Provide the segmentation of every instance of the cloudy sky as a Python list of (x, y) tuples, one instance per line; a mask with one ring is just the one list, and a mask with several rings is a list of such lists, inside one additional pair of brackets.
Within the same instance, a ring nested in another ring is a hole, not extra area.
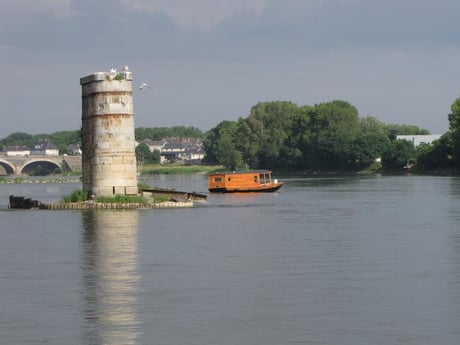
[[(248, 115), (251, 107), (261, 101), (286, 100), (302, 105), (311, 105), (337, 99), (346, 100), (357, 108), (361, 117), (371, 115), (386, 123), (413, 124), (437, 134), (443, 134), (448, 128), (447, 116), (454, 100), (460, 96), (460, 26), (458, 20), (460, 1), (455, 0), (143, 0), (0, 0), (0, 61), (2, 81), (0, 85), (0, 138), (19, 131), (34, 134), (79, 129), (81, 122), (81, 95), (80, 78), (94, 72), (129, 66), (134, 75), (134, 106), (136, 127), (150, 127), (184, 125), (208, 130), (223, 120), (234, 120)], [(147, 81), (153, 89), (140, 91), (137, 86)]]

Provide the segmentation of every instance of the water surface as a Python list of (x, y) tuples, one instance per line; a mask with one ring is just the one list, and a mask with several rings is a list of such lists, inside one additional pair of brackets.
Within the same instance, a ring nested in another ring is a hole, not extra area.
[[(341, 178), (290, 178), (278, 193), (209, 196), (209, 204), (189, 209), (71, 211), (8, 210), (8, 194), (31, 196), (45, 202), (55, 201), (81, 186), (77, 184), (0, 185), (0, 333), (7, 344), (200, 344), (277, 344), (458, 344), (460, 335), (460, 178), (401, 176), (395, 177)], [(156, 176), (147, 182), (154, 186), (201, 192), (206, 191), (206, 178), (201, 176)]]

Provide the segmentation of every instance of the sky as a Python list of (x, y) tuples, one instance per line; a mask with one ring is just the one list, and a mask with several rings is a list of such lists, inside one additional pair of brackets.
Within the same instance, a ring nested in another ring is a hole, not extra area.
[[(458, 20), (460, 0), (134, 0), (0, 0), (0, 63), (3, 81), (0, 85), (0, 139), (16, 132), (35, 134), (49, 134), (58, 131), (79, 129), (81, 124), (81, 93), (80, 78), (96, 72), (128, 66), (133, 73), (135, 127), (193, 126), (205, 131), (214, 127), (223, 120), (235, 121), (248, 116), (252, 106), (264, 101), (291, 101), (300, 106), (313, 105), (338, 99), (347, 101), (358, 109), (360, 117), (373, 116), (385, 123), (410, 124), (429, 130), (433, 134), (442, 134), (448, 131), (450, 106), (460, 95), (460, 26)], [(145, 81), (152, 88), (141, 90), (137, 87)]]

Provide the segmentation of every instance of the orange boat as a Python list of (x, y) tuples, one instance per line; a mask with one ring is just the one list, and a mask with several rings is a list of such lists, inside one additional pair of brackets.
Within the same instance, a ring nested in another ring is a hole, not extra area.
[(241, 172), (217, 173), (209, 175), (208, 184), (208, 188), (209, 192), (223, 193), (242, 192), (272, 192), (276, 191), (284, 185), (284, 182), (281, 182), (276, 179), (272, 180), (272, 172), (268, 170), (255, 170), (257, 171)]

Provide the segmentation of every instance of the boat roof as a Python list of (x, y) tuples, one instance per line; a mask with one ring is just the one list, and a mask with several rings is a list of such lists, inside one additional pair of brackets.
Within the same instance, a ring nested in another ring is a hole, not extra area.
[(210, 174), (209, 175), (209, 176), (216, 175), (227, 175), (244, 174), (251, 174), (258, 173), (256, 174), (265, 173), (270, 173), (273, 171), (269, 170), (261, 169), (260, 170), (242, 171), (224, 172), (218, 172)]

